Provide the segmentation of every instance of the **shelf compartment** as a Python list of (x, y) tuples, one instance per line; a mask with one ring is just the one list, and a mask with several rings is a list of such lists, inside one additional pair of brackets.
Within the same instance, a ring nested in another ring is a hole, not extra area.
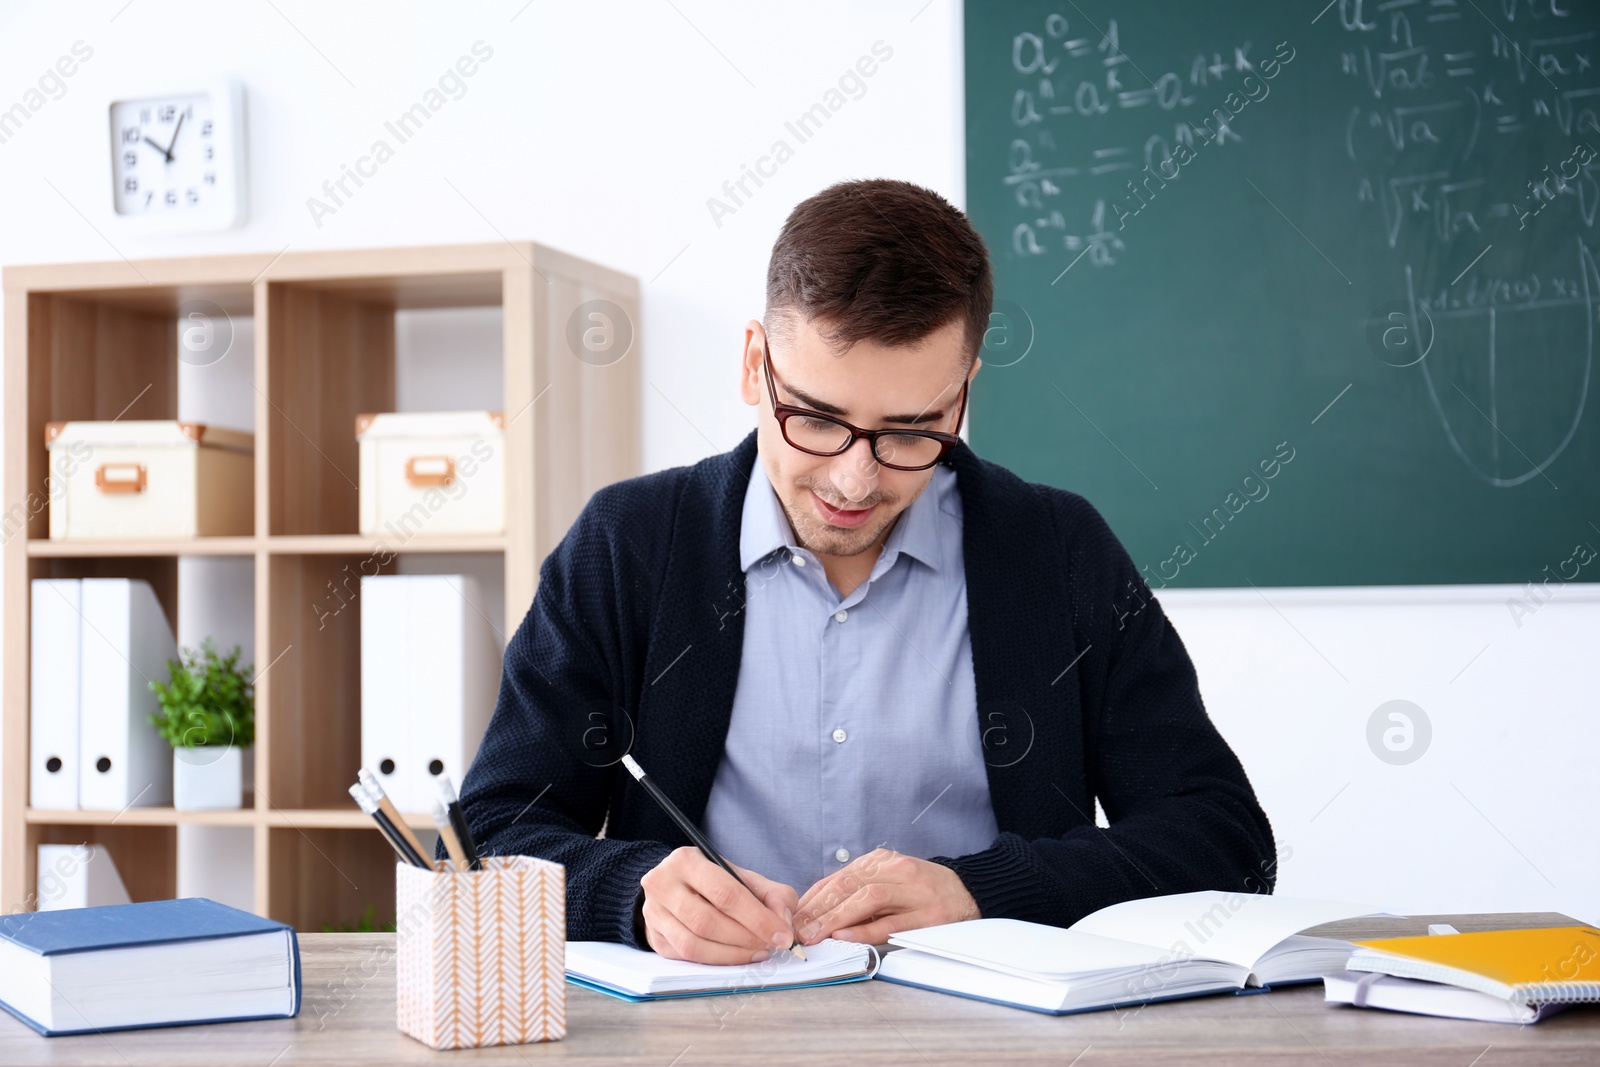
[(360, 765), (360, 577), (396, 573), (396, 558), (375, 554), (327, 554), (270, 555), (257, 563), (267, 571), (267, 665), (257, 674), (258, 735), (257, 774), (261, 805), (269, 810), (344, 808), (352, 803), (347, 791)]
[(49, 504), (58, 492), (64, 465), (71, 462), (60, 449), (54, 458), (43, 446), (45, 427), (51, 421), (172, 419), (179, 417), (180, 321), (187, 301), (206, 300), (205, 314), (214, 319), (218, 310), (226, 318), (251, 315), (252, 287), (238, 284), (193, 286), (151, 285), (134, 288), (87, 291), (29, 292), (21, 302), (26, 311), (27, 391), (20, 408), (26, 436), (27, 534), (30, 539), (48, 537)]
[(29, 822), (26, 828), (23, 876), (30, 905), (36, 901), (38, 879), (37, 846), (41, 844), (91, 844), (104, 847), (112, 859), (133, 902), (171, 899), (177, 893), (177, 834), (175, 825), (143, 825), (119, 821), (115, 824), (48, 824)]
[(51, 454), (44, 446), (46, 424), (50, 421), (175, 418), (177, 413), (177, 322), (165, 309), (114, 304), (77, 294), (30, 294), (27, 301), (29, 391), (26, 399), (27, 483), (29, 501), (37, 501), (26, 519), (28, 538), (48, 537), (49, 503), (59, 492), (67, 459), (57, 456), (53, 470)]
[[(168, 625), (175, 634), (178, 615), (178, 557), (171, 555), (128, 556), (117, 555), (93, 556), (63, 556), (32, 557), (26, 560), (30, 586), (24, 602), (31, 604), (31, 580), (37, 579), (108, 578), (140, 579), (149, 582), (162, 609)], [(23, 624), (25, 633), (28, 624), (26, 615)]]
[(267, 387), (258, 404), (258, 427), (265, 426), (270, 445), (267, 466), (270, 534), (343, 534), (357, 531), (359, 469), (354, 426), (356, 414), (392, 410), (395, 400), (395, 324), (393, 307), (338, 290), (304, 284), (268, 284), (267, 289)]
[(369, 903), (375, 905), (380, 923), (394, 917), (396, 856), (369, 819), (367, 828), (326, 828), (274, 827), (267, 830), (267, 860), (265, 913), (269, 918), (290, 924), (303, 933), (320, 932), (324, 924), (348, 924), (358, 920)]

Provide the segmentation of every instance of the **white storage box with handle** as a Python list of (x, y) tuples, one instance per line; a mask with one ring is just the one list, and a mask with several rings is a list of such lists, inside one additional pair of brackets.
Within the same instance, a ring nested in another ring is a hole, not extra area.
[(254, 463), (253, 434), (176, 420), (54, 421), (46, 426), (46, 446), (49, 453), (49, 536), (53, 540), (238, 536), (253, 534)]
[(359, 532), (366, 536), (394, 535), (406, 540), (417, 534), (502, 533), (505, 527), (504, 419), (501, 412), (477, 411), (361, 414), (355, 428), (359, 452)]

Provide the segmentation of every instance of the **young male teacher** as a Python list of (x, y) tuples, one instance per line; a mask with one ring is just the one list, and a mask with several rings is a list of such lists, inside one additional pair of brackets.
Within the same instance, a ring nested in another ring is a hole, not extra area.
[[(739, 393), (756, 411), (756, 429), (731, 452), (601, 489), (541, 567), (537, 596), (506, 650), (498, 703), (461, 793), (472, 832), (485, 853), (534, 855), (566, 865), (568, 938), (618, 941), (678, 958), (726, 965), (764, 959), (769, 949), (831, 937), (880, 944), (896, 931), (979, 917), (1009, 917), (1062, 926), (1117, 900), (1198, 889), (1271, 890), (1273, 833), (1241, 766), (1204, 711), (1190, 657), (1105, 520), (1079, 495), (1023, 480), (976, 455), (958, 436), (994, 298), (986, 247), (964, 215), (935, 193), (900, 180), (838, 183), (793, 209), (770, 256), (764, 319), (744, 326)], [(760, 899), (704, 857), (619, 763), (629, 753), (739, 871)], [(1097, 799), (1110, 826), (1096, 826)]]

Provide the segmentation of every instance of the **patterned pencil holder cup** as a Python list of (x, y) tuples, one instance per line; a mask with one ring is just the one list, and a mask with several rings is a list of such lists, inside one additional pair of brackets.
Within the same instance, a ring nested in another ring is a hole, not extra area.
[(432, 870), (397, 863), (397, 1024), (400, 1031), (437, 1050), (517, 1044), (562, 1039), (566, 1034), (565, 965), (565, 866), (527, 856), (483, 857), (480, 872), (458, 871), (439, 859)]

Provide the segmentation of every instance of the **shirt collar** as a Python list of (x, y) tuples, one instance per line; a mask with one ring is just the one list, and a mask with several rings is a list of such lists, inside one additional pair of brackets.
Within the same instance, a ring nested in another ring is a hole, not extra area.
[[(888, 569), (902, 552), (938, 571), (942, 565), (942, 537), (941, 508), (953, 486), (955, 471), (940, 464), (919, 497), (899, 517), (884, 544), (882, 556), (874, 570), (874, 576)], [(781, 503), (766, 473), (758, 452), (754, 462), (743, 504), (740, 540), (740, 565), (744, 572), (779, 548), (797, 549), (798, 545)]]

